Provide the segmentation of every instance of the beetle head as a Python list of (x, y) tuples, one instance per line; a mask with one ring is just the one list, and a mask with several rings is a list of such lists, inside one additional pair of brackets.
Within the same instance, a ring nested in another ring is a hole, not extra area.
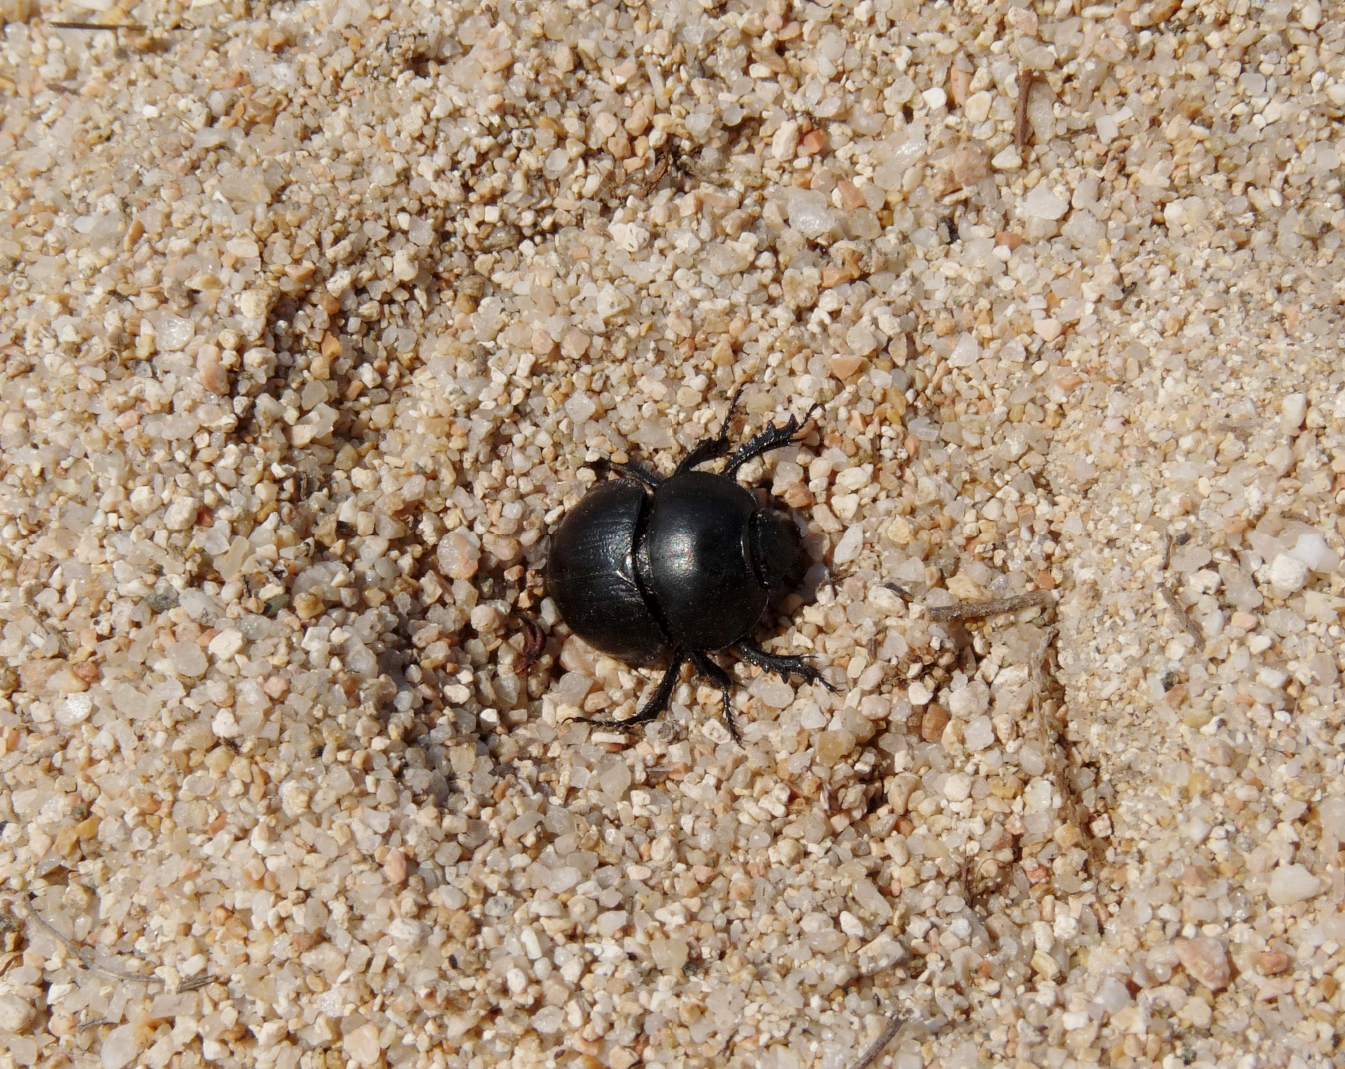
[(760, 509), (752, 515), (750, 525), (750, 545), (753, 567), (760, 582), (773, 594), (784, 592), (796, 587), (801, 580), (805, 569), (805, 561), (801, 536), (796, 525), (788, 515), (773, 509)]

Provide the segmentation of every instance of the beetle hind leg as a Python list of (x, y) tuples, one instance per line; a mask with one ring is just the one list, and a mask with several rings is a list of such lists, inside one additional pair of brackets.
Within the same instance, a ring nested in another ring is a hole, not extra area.
[(625, 729), (649, 722), (659, 717), (668, 707), (686, 657), (683, 651), (677, 650), (656, 689), (647, 702), (632, 716), (623, 720), (590, 720), (593, 726)]
[(719, 687), (722, 695), (724, 719), (729, 732), (734, 741), (741, 746), (742, 740), (734, 716), (731, 692), (732, 686), (732, 679), (726, 670), (709, 658), (706, 654), (698, 652), (692, 655), (696, 671)]
[(811, 665), (802, 657), (771, 654), (748, 642), (739, 642), (734, 647), (746, 661), (774, 673), (787, 683), (791, 675), (799, 677), (807, 682), (820, 685), (830, 691), (835, 692), (836, 688), (823, 677), (820, 671)]

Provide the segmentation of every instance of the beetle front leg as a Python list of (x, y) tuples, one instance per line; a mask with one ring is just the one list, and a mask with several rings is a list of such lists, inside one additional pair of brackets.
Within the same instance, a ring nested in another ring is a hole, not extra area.
[(687, 656), (683, 650), (675, 650), (670, 663), (652, 696), (633, 716), (623, 720), (590, 720), (593, 726), (626, 729), (658, 718), (669, 706), (672, 694)]
[(710, 659), (706, 654), (698, 652), (692, 655), (694, 664), (698, 672), (720, 687), (723, 703), (723, 712), (726, 725), (733, 740), (741, 746), (742, 740), (734, 717), (731, 693), (732, 679), (722, 667)]
[(642, 465), (633, 461), (623, 464), (604, 458), (600, 458), (587, 465), (602, 476), (615, 471), (619, 476), (639, 482), (652, 489), (657, 489), (662, 480), (658, 475)]
[(774, 673), (787, 683), (791, 675), (797, 676), (810, 683), (818, 684), (835, 693), (836, 688), (825, 679), (819, 670), (808, 664), (803, 657), (771, 654), (748, 642), (739, 642), (733, 647), (741, 656), (750, 663)]
[(771, 451), (790, 445), (797, 441), (800, 428), (811, 420), (815, 412), (823, 408), (822, 402), (815, 402), (806, 412), (802, 421), (791, 415), (785, 424), (777, 426), (773, 425), (757, 435), (737, 451), (730, 460), (724, 471), (726, 476), (733, 476), (739, 468), (753, 459)]

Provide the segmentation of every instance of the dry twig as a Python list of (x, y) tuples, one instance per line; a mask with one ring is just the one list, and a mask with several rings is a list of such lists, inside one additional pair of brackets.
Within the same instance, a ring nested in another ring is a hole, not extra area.
[(80, 963), (87, 970), (112, 979), (140, 983), (150, 983), (159, 982), (157, 977), (131, 973), (114, 967), (101, 964), (97, 961), (93, 950), (78, 943), (57, 928), (38, 912), (30, 902), (25, 902), (25, 906), (32, 920), (64, 946)]
[(56, 21), (47, 19), (46, 25), (59, 29), (69, 29), (87, 31), (100, 31), (113, 32), (124, 30), (135, 32), (145, 32), (148, 28), (142, 24), (130, 23), (108, 24), (69, 20)]
[[(1204, 649), (1204, 636), (1199, 626), (1178, 598), (1176, 588), (1165, 576), (1159, 587), (1159, 591), (1165, 602), (1187, 634), (1191, 636), (1197, 649)], [(1163, 573), (1167, 572), (1170, 566), (1174, 546), (1185, 545), (1190, 536), (1184, 533), (1175, 538), (1169, 534), (1165, 541), (1164, 553), (1160, 568)]]
[(978, 602), (961, 602), (950, 605), (926, 607), (926, 611), (932, 619), (939, 621), (978, 619), (1009, 612), (1014, 612), (1027, 607), (1051, 605), (1054, 600), (1049, 591), (1035, 591), (1024, 594)]
[(1028, 109), (1031, 93), (1036, 80), (1035, 72), (1029, 69), (1022, 69), (1019, 76), (1019, 92), (1016, 109), (1015, 132), (1015, 144), (1021, 157), (1030, 140), (1032, 131)]
[(646, 181), (644, 187), (644, 192), (646, 196), (652, 193), (667, 174), (672, 163), (673, 155), (671, 148), (657, 157), (653, 172)]
[(524, 641), (515, 674), (525, 678), (540, 658), (545, 648), (546, 638), (539, 624), (529, 615), (519, 610), (514, 614), (519, 621), (524, 635)]
[(906, 1017), (899, 1013), (894, 1013), (889, 1019), (888, 1023), (881, 1034), (869, 1045), (850, 1069), (868, 1069), (877, 1059), (900, 1032), (906, 1023)]
[[(116, 967), (98, 962), (94, 950), (77, 942), (59, 929), (38, 912), (30, 900), (23, 902), (30, 918), (41, 928), (63, 945), (78, 961), (82, 967), (89, 971), (109, 979), (144, 984), (164, 984), (159, 976), (132, 973)], [(192, 992), (215, 982), (218, 978), (211, 973), (203, 972), (179, 983), (175, 993)], [(90, 1027), (105, 1022), (93, 1021), (83, 1027)]]
[(198, 990), (214, 982), (218, 979), (215, 975), (207, 972), (203, 972), (195, 976), (187, 979), (181, 982), (177, 989), (177, 993), (184, 993)]
[(1199, 626), (1192, 617), (1187, 609), (1180, 602), (1173, 587), (1170, 583), (1163, 583), (1160, 587), (1160, 593), (1169, 608), (1177, 618), (1178, 622), (1194, 641), (1198, 649), (1204, 645), (1204, 636)]

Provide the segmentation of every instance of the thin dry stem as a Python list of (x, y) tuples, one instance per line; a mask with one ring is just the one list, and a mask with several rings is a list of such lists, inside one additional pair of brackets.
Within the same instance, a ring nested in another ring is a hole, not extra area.
[(1168, 607), (1173, 613), (1184, 630), (1192, 637), (1198, 649), (1204, 646), (1204, 636), (1199, 626), (1179, 600), (1175, 591), (1171, 584), (1165, 583), (1160, 586), (1160, 593)]
[[(66, 948), (86, 970), (113, 980), (145, 984), (165, 984), (159, 976), (131, 973), (113, 966), (100, 963), (92, 949), (79, 943), (56, 927), (35, 909), (31, 901), (25, 901), (24, 905), (31, 919)], [(179, 982), (175, 993), (184, 993), (194, 991), (217, 981), (218, 977), (208, 972), (203, 972)], [(86, 1028), (102, 1022), (91, 1022)]]
[(57, 21), (47, 20), (46, 25), (59, 29), (70, 29), (86, 31), (100, 31), (113, 32), (121, 30), (136, 32), (143, 32), (148, 28), (141, 24), (133, 23), (107, 24), (82, 21), (64, 20)]
[(868, 1069), (877, 1059), (900, 1032), (905, 1024), (907, 1019), (904, 1014), (894, 1013), (889, 1019), (888, 1023), (881, 1034), (869, 1045), (850, 1069)]
[(93, 950), (78, 943), (57, 928), (37, 911), (30, 901), (24, 904), (31, 918), (44, 930), (60, 942), (80, 963), (87, 970), (112, 979), (140, 983), (148, 983), (161, 982), (157, 977), (135, 974), (114, 967), (101, 964), (97, 961)]
[(927, 607), (926, 610), (932, 619), (939, 621), (978, 619), (1000, 614), (1017, 611), (1023, 608), (1053, 604), (1054, 598), (1049, 591), (1035, 591), (1024, 594), (978, 602), (961, 602), (950, 605)]
[(1015, 145), (1021, 155), (1029, 143), (1032, 132), (1028, 109), (1031, 93), (1036, 80), (1035, 71), (1024, 69), (1019, 74), (1019, 93), (1017, 102), (1015, 124)]

